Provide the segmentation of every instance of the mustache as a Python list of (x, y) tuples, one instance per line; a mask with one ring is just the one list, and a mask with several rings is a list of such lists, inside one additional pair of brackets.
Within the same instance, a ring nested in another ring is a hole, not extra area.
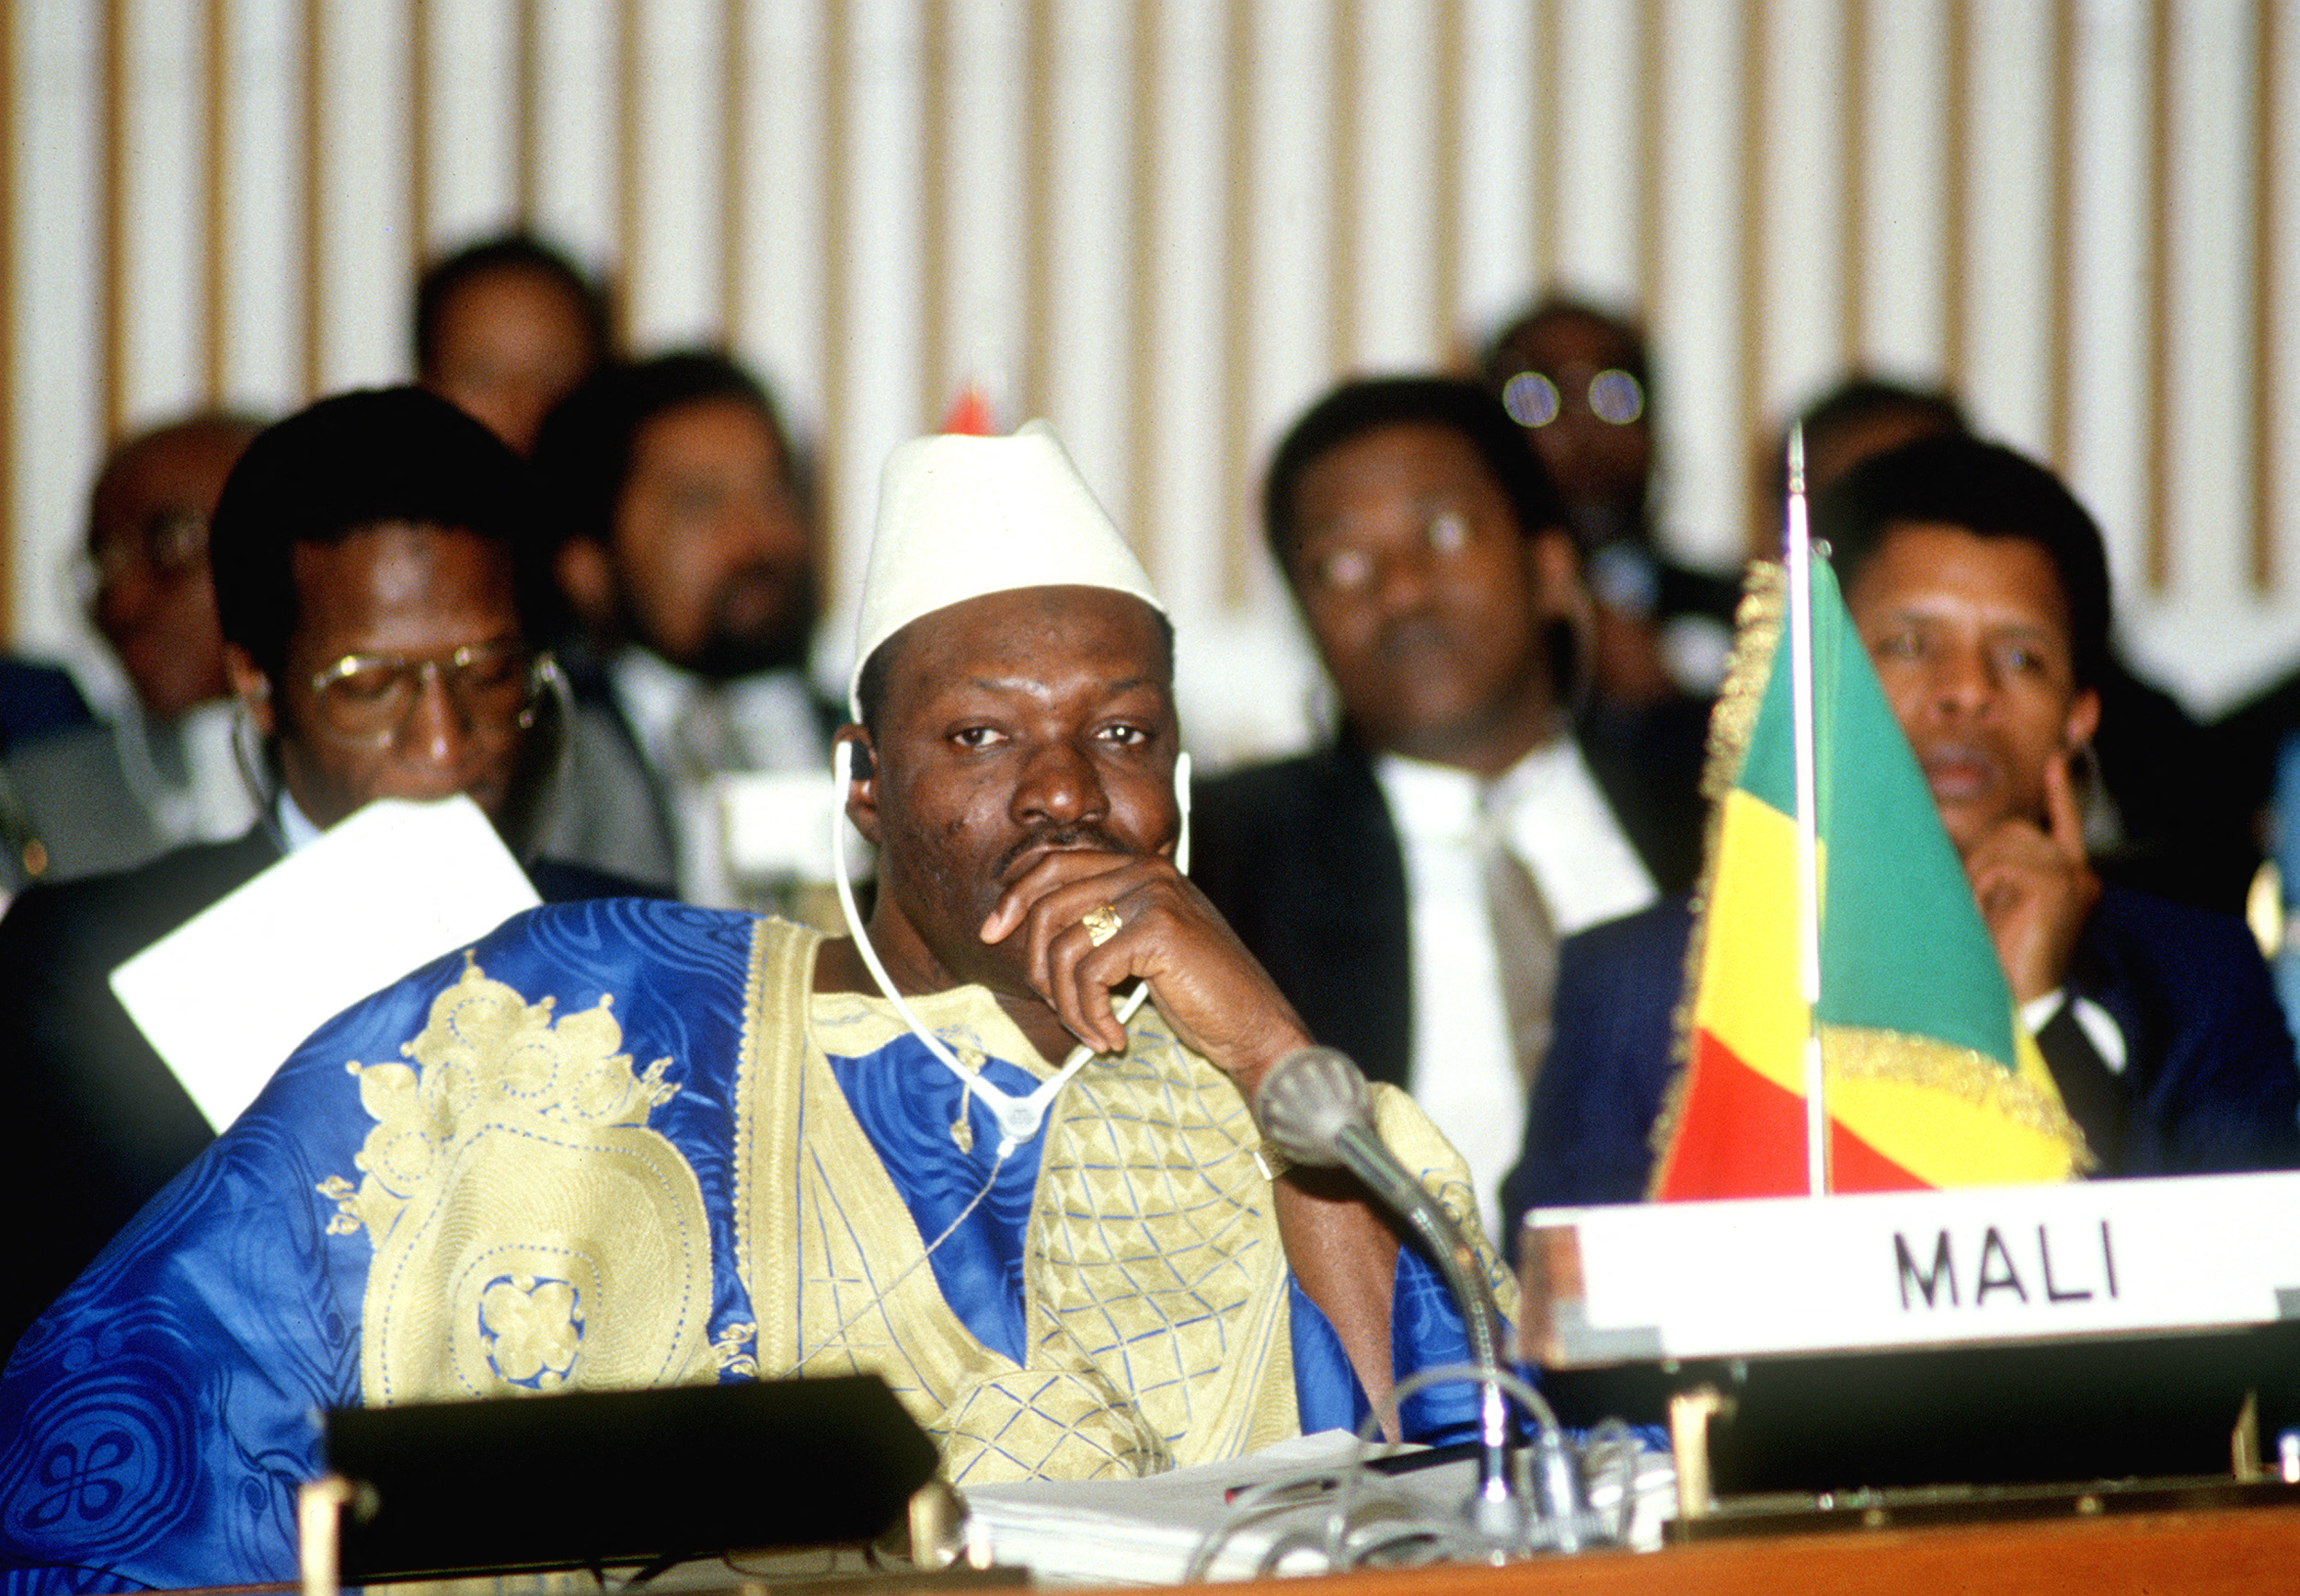
[(1017, 864), (1026, 855), (1039, 850), (1098, 851), (1132, 856), (1136, 852), (1098, 824), (1085, 821), (1045, 825), (1030, 832), (998, 856), (993, 878), (1005, 882)]

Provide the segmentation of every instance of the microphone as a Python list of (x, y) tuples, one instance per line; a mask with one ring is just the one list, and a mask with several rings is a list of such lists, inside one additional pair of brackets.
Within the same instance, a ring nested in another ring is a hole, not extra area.
[[(1478, 1488), (1470, 1508), (1479, 1531), (1508, 1535), (1518, 1530), (1521, 1510), (1507, 1460), (1510, 1434), (1507, 1406), (1501, 1385), (1502, 1333), (1499, 1310), (1476, 1253), (1448, 1212), (1386, 1146), (1373, 1128), (1369, 1085), (1360, 1069), (1338, 1050), (1314, 1046), (1288, 1054), (1267, 1073), (1257, 1092), (1253, 1113), (1265, 1140), (1294, 1164), (1346, 1167), (1421, 1238), (1449, 1287), (1465, 1323), (1482, 1384)], [(1560, 1433), (1551, 1425), (1543, 1427), (1538, 1446), (1542, 1491), (1562, 1550), (1577, 1550), (1583, 1509), (1579, 1479)]]
[(1348, 1057), (1335, 1049), (1313, 1046), (1287, 1055), (1267, 1073), (1258, 1091), (1254, 1115), (1265, 1139), (1294, 1164), (1347, 1167), (1422, 1238), (1455, 1294), (1469, 1335), (1473, 1356), (1482, 1368), (1501, 1368), (1499, 1312), (1473, 1250), (1445, 1210), (1379, 1138), (1373, 1126), (1370, 1093), (1364, 1075)]

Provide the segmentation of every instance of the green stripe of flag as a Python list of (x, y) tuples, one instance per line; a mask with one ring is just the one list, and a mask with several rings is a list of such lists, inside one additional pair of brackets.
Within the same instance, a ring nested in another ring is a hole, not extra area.
[[(1931, 795), (1857, 636), (1826, 559), (1812, 559), (1816, 765), (1819, 830), (1825, 852), (1821, 1018), (1825, 1022), (1933, 1037), (2015, 1065), (2010, 995), (1962, 867), (1940, 822)], [(1795, 815), (1791, 677), (1785, 624), (1739, 786), (1782, 814)]]

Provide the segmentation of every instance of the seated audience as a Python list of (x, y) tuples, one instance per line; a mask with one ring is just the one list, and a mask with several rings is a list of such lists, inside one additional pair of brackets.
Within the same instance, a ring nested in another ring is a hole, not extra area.
[(515, 233), (476, 242), (432, 264), (420, 277), (415, 293), (414, 349), (417, 382), (480, 419), (518, 453), (530, 453), (546, 412), (613, 353), (612, 320), (606, 292), (561, 253), (527, 235)]
[[(2240, 921), (2099, 881), (2085, 853), (2073, 769), (2099, 723), (2111, 604), (2104, 547), (2094, 522), (2049, 472), (2005, 448), (1946, 435), (1915, 442), (1857, 465), (1814, 505), (1814, 534), (1828, 540), (1848, 609), (1966, 869), (2015, 999), (2103, 1176), (2165, 1175), (2300, 1166), (2300, 1072), (2260, 952)], [(1511, 1175), (1505, 1200), (1512, 1231), (1529, 1206), (1640, 1200), (1655, 1156), (1649, 1137), (1679, 1062), (1675, 1029), (1693, 911), (1682, 896), (1569, 941), (1559, 959), (1556, 1039), (1540, 1076), (1521, 1164)]]
[(1498, 402), (1468, 383), (1408, 378), (1349, 383), (1311, 408), (1280, 445), (1265, 485), (1266, 534), (1340, 696), (1342, 727), (1334, 743), (1304, 756), (1207, 783), (1198, 806), (1194, 876), (1324, 1042), (1351, 1054), (1372, 1077), (1405, 1085), (1466, 1157), (1488, 1205), (1517, 1146), (1526, 1087), (1545, 1045), (1554, 938), (1650, 903), (1657, 888), (1688, 885), (1699, 856), (1698, 719), (1671, 775), (1595, 756), (1574, 735), (1574, 637), (1588, 603), (1557, 495)]
[(236, 837), (253, 819), (253, 800), (235, 760), (232, 706), (208, 565), (208, 528), (224, 478), (261, 423), (230, 415), (199, 415), (158, 428), (123, 442), (108, 459), (90, 494), (86, 549), (93, 578), (90, 616), (126, 672), (133, 695), (109, 725), (87, 725), (9, 753), (4, 775), (22, 807), (32, 858), (24, 878), (58, 880), (134, 867), (179, 844)]
[[(8, 1344), (132, 1215), (213, 1139), (206, 1119), (114, 997), (107, 979), (115, 967), (373, 798), (472, 796), (512, 837), (547, 766), (548, 660), (530, 648), (527, 629), (549, 582), (537, 557), (526, 478), (518, 460), (481, 426), (430, 394), (399, 388), (331, 397), (259, 434), (233, 470), (216, 509), (209, 552), (228, 676), (276, 786), (255, 825), (234, 841), (185, 845), (130, 872), (30, 888), (0, 917), (0, 1025), (13, 1039), (16, 1099), (0, 1130), (0, 1182), (14, 1212), (41, 1216), (16, 1231), (0, 1300), (0, 1345)], [(643, 890), (589, 869), (540, 858), (528, 867), (538, 893), (558, 900)], [(259, 972), (251, 971), (250, 1002), (262, 1002)]]
[(805, 669), (817, 606), (817, 555), (799, 462), (774, 403), (753, 376), (719, 354), (677, 353), (603, 371), (549, 417), (535, 461), (559, 546), (555, 565), (564, 592), (594, 629), (572, 667), (582, 714), (574, 744), (573, 806), (551, 833), (557, 850), (616, 870), (675, 881), (687, 901), (732, 907), (740, 901), (726, 867), (719, 777), (731, 772), (822, 770), (837, 714), (814, 693)]
[[(323, 1466), (311, 1412), (335, 1406), (875, 1370), (939, 1441), (953, 1482), (1131, 1476), (1225, 1457), (1356, 1415), (1408, 1372), (1463, 1351), (1462, 1328), (1428, 1266), (1332, 1171), (1263, 1172), (1248, 1103), (1267, 1068), (1308, 1040), (1299, 1018), (1171, 860), (1179, 834), (1169, 626), (1144, 575), (1048, 431), (927, 439), (891, 459), (858, 633), (848, 813), (881, 851), (881, 889), (866, 932), (890, 976), (866, 969), (864, 945), (770, 919), (645, 901), (541, 908), (351, 1008), (290, 1059), (253, 1106), (29, 1334), (0, 1385), (0, 1537), (15, 1564), (171, 1588), (292, 1578), (294, 1489)], [(1380, 1133), (1459, 1216), (1470, 1202), (1460, 1163), (1403, 1096), (1375, 1088)], [(1476, 1413), (1469, 1393), (1446, 1386), (1406, 1405), (1407, 1435), (1444, 1436)], [(1038, 1092), (1067, 1054), (1076, 1072), (1039, 1124), (1017, 1128), (993, 1103)], [(67, 1516), (36, 1513), (60, 1467), (88, 1482)], [(1121, 1027), (1111, 990), (1140, 978), (1153, 1001)]]

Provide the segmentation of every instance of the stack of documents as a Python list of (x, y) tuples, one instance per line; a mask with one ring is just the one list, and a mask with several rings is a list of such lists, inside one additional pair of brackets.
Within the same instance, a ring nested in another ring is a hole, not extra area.
[[(1280, 1443), (1247, 1458), (1193, 1467), (1142, 1480), (1091, 1482), (1041, 1481), (966, 1487), (969, 1560), (1029, 1567), (1040, 1585), (1162, 1584), (1328, 1572), (1328, 1539), (1357, 1444), (1346, 1431), (1328, 1431)], [(1432, 1532), (1418, 1544), (1401, 1540), (1401, 1561), (1475, 1555), (1462, 1511), (1475, 1487), (1476, 1460), (1458, 1457), (1430, 1467), (1362, 1475), (1352, 1499), (1352, 1532), (1409, 1535), (1418, 1523)], [(1659, 1546), (1662, 1520), (1674, 1511), (1674, 1473), (1667, 1453), (1640, 1450), (1634, 1458), (1629, 1542), (1642, 1550)], [(1593, 1493), (1601, 1512), (1619, 1502), (1619, 1475)], [(1245, 1493), (1267, 1481), (1291, 1484), (1258, 1506)], [(1366, 1455), (1386, 1456), (1405, 1449), (1375, 1446)]]

